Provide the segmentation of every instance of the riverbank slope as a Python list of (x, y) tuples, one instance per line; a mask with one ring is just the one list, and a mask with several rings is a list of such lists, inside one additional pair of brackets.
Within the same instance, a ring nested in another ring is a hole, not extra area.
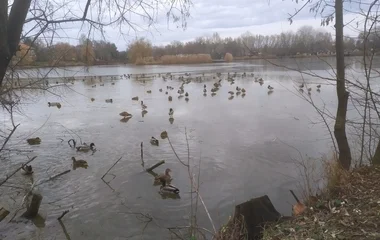
[(303, 214), (288, 221), (267, 225), (264, 231), (263, 240), (311, 239), (380, 239), (380, 166), (368, 166), (355, 169), (350, 172), (340, 176), (337, 182), (323, 194), (313, 201), (308, 204), (307, 211)]

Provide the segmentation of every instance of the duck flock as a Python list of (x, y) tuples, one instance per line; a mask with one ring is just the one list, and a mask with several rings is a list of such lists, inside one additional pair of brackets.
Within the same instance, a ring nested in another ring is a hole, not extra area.
[[(91, 88), (96, 88), (98, 82), (98, 86), (104, 86), (106, 81), (102, 80), (111, 80), (110, 84), (115, 85), (114, 80), (121, 79), (129, 79), (133, 78), (144, 83), (147, 79), (160, 78), (166, 83), (163, 87), (157, 90), (166, 95), (169, 102), (173, 101), (174, 95), (179, 99), (184, 98), (187, 103), (190, 99), (190, 94), (186, 90), (186, 85), (192, 82), (200, 83), (204, 83), (203, 88), (203, 96), (207, 97), (210, 92), (212, 97), (216, 96), (224, 84), (234, 85), (237, 78), (247, 78), (253, 82), (263, 85), (264, 81), (262, 77), (258, 77), (253, 73), (228, 73), (219, 73), (214, 74), (207, 74), (203, 73), (194, 75), (187, 73), (175, 75), (171, 73), (151, 75), (141, 74), (124, 74), (120, 76), (88, 76), (82, 79), (82, 81), (90, 80)], [(165, 173), (155, 177), (155, 183), (161, 184), (160, 192), (163, 193), (179, 194), (179, 189), (171, 184), (171, 178), (170, 174), (171, 170), (168, 168)], [(229, 96), (228, 99), (231, 100), (236, 96), (245, 97), (247, 93), (246, 89), (235, 85), (232, 90), (228, 92)], [(69, 145), (79, 151), (83, 152), (96, 151), (95, 144), (91, 142), (90, 146), (85, 143), (80, 146), (76, 146), (76, 142), (72, 139), (73, 143)], [(73, 166), (74, 169), (80, 167), (87, 168), (88, 164), (85, 160), (78, 160), (72, 156)], [(126, 110), (119, 113), (121, 122), (126, 122), (134, 116)], [(140, 104), (142, 117), (148, 113), (146, 104), (141, 99)], [(170, 123), (174, 122), (174, 108), (169, 108), (168, 114)], [(304, 93), (304, 87), (310, 96), (312, 88), (305, 88), (305, 83), (298, 86), (300, 92)], [(41, 139), (37, 138), (28, 139), (28, 143), (32, 145), (41, 143)], [(61, 103), (57, 102), (48, 102), (48, 107), (54, 107), (61, 108)], [(159, 140), (152, 136), (149, 142), (153, 145), (159, 146)], [(170, 83), (174, 80), (181, 82), (178, 89), (173, 87)], [(64, 78), (64, 82), (74, 84), (75, 77)], [(274, 93), (274, 86), (267, 85), (268, 95)], [(29, 174), (33, 173), (31, 166), (25, 166), (24, 171)], [(140, 96), (133, 96), (130, 101), (140, 101)], [(105, 103), (114, 103), (113, 99), (105, 99)], [(320, 92), (321, 85), (316, 85), (317, 91)], [(146, 93), (151, 94), (153, 90), (147, 90)], [(90, 98), (91, 101), (95, 101), (95, 98)], [(46, 85), (50, 84), (47, 80)], [(56, 84), (60, 84), (57, 80)]]

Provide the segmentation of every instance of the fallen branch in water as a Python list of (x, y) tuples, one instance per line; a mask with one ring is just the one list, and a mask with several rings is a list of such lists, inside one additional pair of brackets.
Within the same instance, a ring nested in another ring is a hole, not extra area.
[(54, 176), (49, 178), (49, 179), (42, 181), (38, 184), (36, 185), (38, 186), (47, 182), (54, 180), (59, 177), (70, 172), (72, 170), (67, 170)]
[(101, 178), (103, 181), (103, 179), (109, 172), (122, 158), (123, 157), (120, 157), (106, 172)]
[(165, 160), (162, 160), (160, 161), (154, 165), (146, 169), (147, 172), (151, 172), (152, 171), (156, 168), (165, 163)]
[(53, 180), (57, 178), (58, 178), (58, 177), (68, 173), (72, 170), (67, 170), (54, 176), (50, 178), (48, 178), (50, 179), (46, 181), (49, 181)]
[(71, 240), (70, 235), (68, 233), (64, 224), (61, 220), (58, 220), (62, 228), (64, 233), (67, 240)]
[(144, 164), (143, 153), (143, 143), (142, 141), (140, 146), (141, 148), (141, 156), (142, 166), (144, 169), (145, 162)]
[(4, 184), (6, 182), (14, 175), (19, 171), (26, 165), (33, 161), (37, 156), (36, 156), (32, 158), (25, 163), (23, 164), (13, 172), (9, 175), (7, 175), (5, 179), (1, 182), (0, 181), (0, 186)]
[(69, 210), (65, 210), (61, 215), (61, 216), (56, 219), (60, 221), (61, 221), (62, 218), (68, 213), (69, 213)]

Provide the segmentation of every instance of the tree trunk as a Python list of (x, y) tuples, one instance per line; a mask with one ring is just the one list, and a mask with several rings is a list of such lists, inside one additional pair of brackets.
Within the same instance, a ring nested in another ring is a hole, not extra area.
[(380, 141), (379, 141), (377, 146), (376, 149), (374, 156), (372, 159), (372, 164), (376, 165), (380, 165)]
[(274, 222), (278, 221), (281, 217), (281, 215), (275, 208), (267, 195), (250, 200), (241, 204), (235, 206), (234, 220), (239, 220), (242, 214), (248, 234), (248, 239), (251, 240), (262, 239), (262, 231), (265, 224), (270, 222)]
[(346, 134), (346, 119), (348, 99), (349, 95), (345, 88), (345, 72), (344, 53), (343, 30), (344, 25), (343, 22), (343, 0), (335, 0), (335, 17), (336, 21), (335, 25), (336, 33), (336, 42), (335, 46), (336, 50), (337, 77), (336, 88), (338, 100), (338, 106), (336, 115), (336, 119), (334, 129), (334, 133), (337, 143), (339, 151), (339, 162), (342, 167), (347, 170), (350, 168), (351, 162), (351, 153)]
[(12, 6), (11, 10), (8, 17), (8, 1), (0, 1), (0, 87), (2, 86), (7, 69), (12, 57), (16, 53), (20, 40), (20, 38), (25, 20), (30, 6), (31, 0), (14, 0)]

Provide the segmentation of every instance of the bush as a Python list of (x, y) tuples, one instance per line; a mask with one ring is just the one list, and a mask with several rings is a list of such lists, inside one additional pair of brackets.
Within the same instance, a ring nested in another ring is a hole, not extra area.
[(233, 57), (231, 53), (226, 53), (224, 57), (224, 60), (227, 62), (232, 62), (233, 61)]

